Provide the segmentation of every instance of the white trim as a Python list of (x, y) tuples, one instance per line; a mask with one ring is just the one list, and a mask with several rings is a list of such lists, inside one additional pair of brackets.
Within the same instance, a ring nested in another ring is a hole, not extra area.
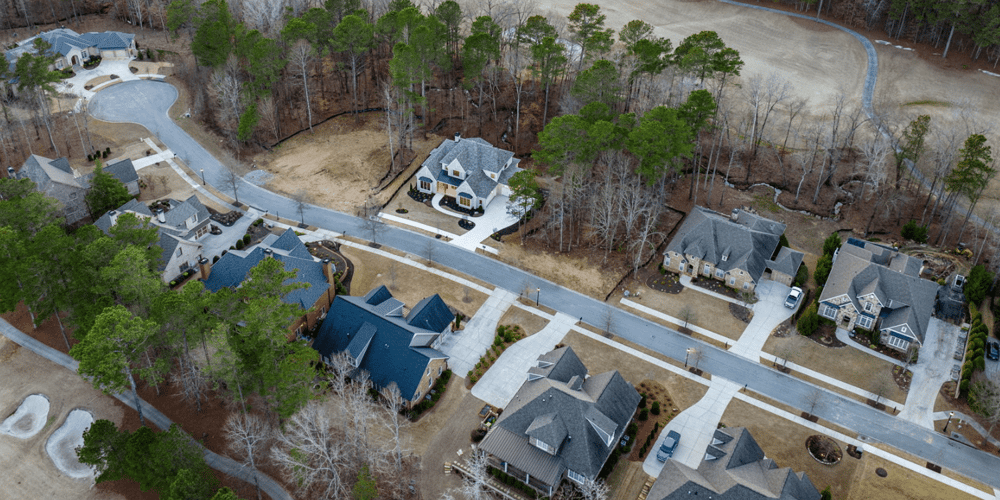
[(870, 330), (873, 324), (874, 324), (874, 320), (870, 317), (863, 315), (859, 315), (856, 321), (857, 325), (863, 328)]
[(886, 343), (890, 346), (899, 349), (904, 350), (908, 348), (911, 342), (904, 340), (890, 334), (887, 335), (887, 339)]
[(586, 481), (586, 477), (576, 472), (571, 469), (567, 469), (567, 478), (579, 484), (582, 484)]
[(836, 317), (838, 309), (826, 303), (821, 303), (822, 307), (820, 310), (820, 315), (824, 317), (829, 319), (836, 320)]

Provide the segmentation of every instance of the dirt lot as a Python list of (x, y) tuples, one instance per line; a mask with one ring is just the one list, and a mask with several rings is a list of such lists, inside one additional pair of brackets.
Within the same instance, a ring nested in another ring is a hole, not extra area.
[[(883, 374), (889, 378), (889, 389), (885, 397), (900, 403), (905, 402), (906, 394), (896, 384), (891, 382), (891, 374), (892, 364), (848, 346), (837, 348), (826, 347), (800, 335), (792, 335), (781, 338), (770, 336), (765, 344), (764, 351), (815, 371), (845, 382), (861, 389), (873, 392), (873, 374)], [(858, 398), (858, 396), (848, 393), (849, 397)]]
[[(351, 116), (342, 116), (315, 127), (315, 134), (304, 132), (277, 147), (272, 151), (259, 155), (253, 160), (258, 167), (275, 175), (266, 187), (290, 195), (301, 189), (307, 190), (312, 197), (311, 203), (349, 212), (363, 204), (371, 190), (377, 187), (389, 168), (390, 161), (386, 134), (379, 124), (379, 114), (365, 114), (359, 126)], [(410, 170), (401, 175), (394, 187), (407, 180), (432, 149), (440, 144), (442, 137), (433, 135), (424, 140), (421, 135), (414, 138), (416, 158)], [(380, 203), (386, 203), (395, 189), (385, 189), (377, 195)]]
[[(472, 395), (458, 377), (453, 377), (444, 396), (435, 407), (408, 431), (412, 435), (422, 434), (426, 440), (422, 451), (420, 489), (424, 499), (440, 499), (444, 491), (461, 486), (461, 479), (456, 474), (446, 475), (443, 471), (443, 462), (452, 462), (463, 461), (470, 451), (471, 440), (470, 433), (482, 421), (477, 415), (486, 403)], [(461, 449), (464, 455), (456, 454)], [(417, 451), (419, 447), (415, 445), (413, 449)]]
[(102, 394), (73, 372), (65, 369), (0, 336), (0, 398), (0, 420), (13, 413), (25, 396), (37, 393), (47, 396), (50, 402), (48, 421), (42, 431), (25, 441), (6, 435), (0, 436), (0, 467), (4, 472), (0, 481), (0, 490), (5, 498), (44, 498), (117, 499), (126, 497), (110, 492), (92, 488), (92, 480), (73, 480), (58, 471), (45, 451), (46, 440), (63, 422), (70, 411), (79, 408), (90, 411), (96, 419), (106, 419), (121, 425), (123, 418), (123, 410), (116, 400)]
[(411, 266), (377, 255), (343, 246), (342, 250), (344, 255), (354, 263), (355, 269), (351, 285), (351, 295), (364, 295), (373, 288), (382, 285), (387, 286), (395, 297), (411, 307), (415, 306), (422, 298), (435, 293), (440, 294), (445, 303), (463, 313), (467, 318), (472, 316), (486, 300), (486, 295), (440, 276), (422, 271)]
[(615, 273), (610, 273), (604, 268), (583, 258), (577, 258), (549, 252), (544, 250), (537, 252), (525, 249), (513, 241), (502, 245), (500, 250), (499, 259), (507, 263), (536, 275), (603, 301), (606, 295), (614, 286), (621, 277)]
[[(940, 499), (945, 500), (972, 498), (955, 489), (912, 472), (867, 453), (860, 461), (846, 454), (846, 444), (838, 442), (844, 452), (844, 457), (840, 464), (829, 466), (820, 464), (811, 458), (805, 448), (806, 439), (817, 432), (780, 418), (741, 401), (733, 400), (722, 417), (722, 422), (729, 427), (747, 427), (767, 456), (775, 460), (779, 467), (790, 467), (794, 470), (805, 472), (816, 487), (821, 490), (829, 484), (834, 498), (841, 499), (864, 500), (876, 498), (880, 500)], [(875, 468), (883, 468), (889, 473), (885, 479), (875, 475)]]

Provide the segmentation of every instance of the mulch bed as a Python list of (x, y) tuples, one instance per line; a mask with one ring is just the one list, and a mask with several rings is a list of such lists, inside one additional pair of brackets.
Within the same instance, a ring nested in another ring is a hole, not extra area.
[[(873, 350), (897, 360), (905, 363), (905, 354), (896, 350), (880, 344)], [(871, 349), (871, 345), (870, 338), (864, 335), (855, 335), (854, 332), (849, 332), (851, 339), (861, 345), (868, 349)]]
[(651, 380), (643, 380), (636, 389), (647, 395), (647, 409), (651, 408), (654, 402), (660, 402), (660, 415), (653, 415), (650, 411), (648, 420), (642, 421), (635, 418), (634, 422), (639, 428), (627, 459), (631, 461), (642, 461), (649, 453), (654, 453), (658, 445), (657, 441), (658, 436), (654, 437), (645, 455), (640, 455), (641, 448), (652, 431), (656, 422), (660, 422), (660, 430), (679, 412), (666, 388), (659, 383)]
[(840, 462), (843, 456), (840, 446), (832, 439), (826, 436), (820, 435), (814, 435), (807, 438), (805, 445), (811, 456), (819, 462), (825, 465), (834, 465)]
[(723, 282), (708, 278), (700, 277), (692, 277), (691, 283), (695, 286), (721, 294), (734, 299), (739, 299), (738, 293), (730, 287), (726, 286)]
[(912, 378), (912, 371), (906, 370), (898, 365), (894, 365), (892, 371), (892, 375), (895, 382), (901, 390), (908, 391)]
[(678, 294), (685, 288), (680, 283), (677, 274), (673, 273), (660, 274), (659, 272), (649, 272), (649, 276), (645, 280), (645, 285), (654, 290), (661, 292), (673, 294)]
[(753, 317), (753, 311), (743, 306), (733, 303), (729, 303), (729, 310), (732, 315), (739, 320), (745, 323), (749, 323)]
[(446, 196), (441, 200), (440, 204), (454, 211), (469, 215), (473, 217), (478, 217), (484, 214), (482, 211), (469, 209), (461, 206), (456, 202), (455, 198), (448, 197)]
[(458, 224), (462, 229), (469, 230), (473, 229), (475, 227), (475, 223), (470, 220), (464, 219), (459, 219)]
[(236, 211), (231, 211), (225, 214), (219, 213), (213, 213), (210, 218), (215, 221), (219, 222), (228, 227), (233, 225), (239, 218), (243, 216), (243, 213)]

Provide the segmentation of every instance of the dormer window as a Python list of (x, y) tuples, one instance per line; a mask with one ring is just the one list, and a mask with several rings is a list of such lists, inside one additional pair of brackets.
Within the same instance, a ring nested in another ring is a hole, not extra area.
[(461, 177), (461, 172), (457, 170), (452, 170), (452, 176), (455, 177)]
[(540, 449), (552, 455), (556, 454), (555, 453), (555, 449), (551, 446), (546, 443), (535, 438), (531, 438), (531, 443)]

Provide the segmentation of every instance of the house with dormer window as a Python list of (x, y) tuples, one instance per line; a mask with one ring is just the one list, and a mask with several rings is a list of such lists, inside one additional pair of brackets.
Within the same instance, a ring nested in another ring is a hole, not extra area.
[(455, 199), (457, 205), (469, 209), (484, 208), (497, 196), (510, 196), (509, 179), (521, 169), (517, 167), (520, 160), (514, 158), (512, 152), (497, 148), (480, 138), (462, 138), (460, 134), (456, 133), (453, 140), (446, 139), (430, 153), (416, 174), (417, 188), (420, 192), (428, 194), (438, 194)]
[(408, 310), (404, 303), (395, 298), (385, 286), (380, 286), (362, 297), (339, 295), (335, 297), (326, 320), (321, 326), (312, 346), (318, 351), (323, 361), (329, 363), (332, 356), (345, 352), (355, 370), (367, 372), (375, 388), (380, 390), (394, 383), (399, 388), (401, 396), (412, 406), (426, 396), (436, 380), (447, 368), (448, 356), (437, 349), (441, 336), (449, 332), (455, 316), (438, 294), (427, 297)]
[(479, 448), (487, 454), (491, 466), (516, 478), (546, 496), (552, 496), (564, 479), (579, 483), (596, 478), (630, 423), (641, 398), (636, 389), (616, 371), (591, 376), (571, 347), (562, 347), (540, 356), (535, 366), (530, 368), (525, 381), (482, 441)]
[(819, 314), (837, 323), (838, 327), (851, 331), (855, 327), (871, 331), (879, 329), (881, 343), (905, 353), (913, 344), (922, 345), (940, 287), (937, 283), (921, 278), (922, 260), (901, 253), (890, 247), (850, 238), (836, 251), (828, 280), (819, 299)]
[(697, 205), (688, 215), (681, 226), (668, 244), (664, 254), (663, 265), (665, 269), (692, 276), (701, 276), (722, 281), (732, 288), (745, 291), (753, 291), (762, 279), (770, 279), (790, 287), (802, 261), (803, 254), (787, 247), (779, 247), (781, 236), (785, 229), (785, 225), (740, 209), (734, 209), (729, 217)]

